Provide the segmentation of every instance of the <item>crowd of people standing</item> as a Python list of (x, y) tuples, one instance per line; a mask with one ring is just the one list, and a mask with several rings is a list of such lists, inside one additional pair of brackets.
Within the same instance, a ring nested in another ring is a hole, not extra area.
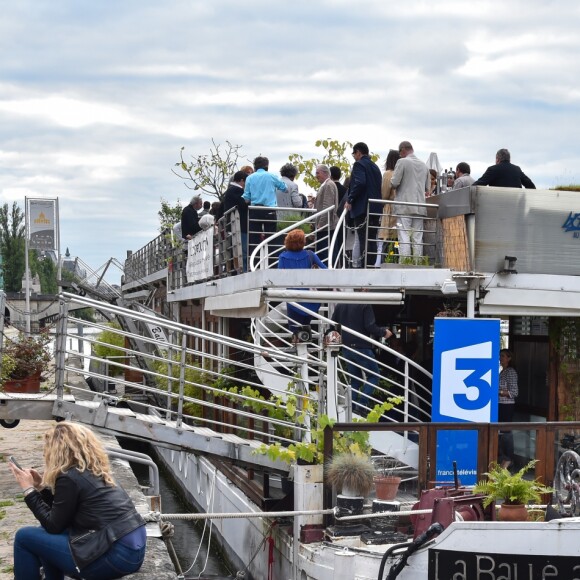
[[(384, 259), (395, 247), (399, 259), (420, 260), (425, 254), (423, 234), (426, 230), (424, 221), (427, 216), (427, 198), (441, 191), (441, 176), (416, 156), (410, 141), (402, 141), (397, 149), (391, 149), (388, 153), (383, 173), (372, 159), (366, 142), (358, 142), (353, 147), (352, 154), (354, 161), (350, 175), (341, 183), (342, 174), (339, 167), (319, 164), (315, 167), (315, 177), (320, 186), (316, 196), (307, 197), (300, 193), (296, 181), (298, 168), (287, 162), (280, 170), (280, 177), (269, 171), (269, 159), (264, 156), (255, 157), (253, 166), (244, 166), (233, 176), (221, 202), (204, 202), (198, 194), (182, 212), (179, 235), (186, 241), (215, 221), (203, 223), (204, 217), (213, 216), (216, 221), (235, 206), (240, 217), (244, 271), (248, 268), (247, 257), (263, 239), (274, 234), (285, 215), (277, 208), (314, 208), (319, 214), (332, 206), (337, 209), (322, 213), (316, 220), (316, 252), (323, 261), (327, 262), (329, 243), (343, 210), (346, 210), (346, 226), (352, 233), (352, 247), (347, 265), (354, 268), (379, 267)], [(501, 148), (496, 155), (496, 162), (476, 181), (471, 175), (471, 168), (467, 162), (458, 162), (455, 171), (446, 172), (443, 190), (453, 190), (474, 185), (535, 188), (534, 184), (517, 165), (512, 165), (510, 151)], [(337, 251), (345, 241), (339, 236)], [(329, 257), (334, 261), (337, 255)]]

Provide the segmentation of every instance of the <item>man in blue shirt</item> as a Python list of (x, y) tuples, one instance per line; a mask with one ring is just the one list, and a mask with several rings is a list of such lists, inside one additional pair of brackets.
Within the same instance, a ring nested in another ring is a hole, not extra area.
[(263, 240), (276, 232), (277, 220), (276, 212), (277, 202), (276, 189), (287, 192), (287, 186), (281, 179), (268, 172), (269, 164), (268, 158), (260, 156), (253, 161), (255, 172), (247, 177), (245, 184), (243, 197), (250, 206), (249, 211), (249, 256), (253, 252), (254, 248)]

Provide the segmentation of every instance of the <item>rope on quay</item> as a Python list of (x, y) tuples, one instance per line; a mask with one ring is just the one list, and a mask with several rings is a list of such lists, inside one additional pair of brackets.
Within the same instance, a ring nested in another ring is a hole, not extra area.
[(335, 513), (335, 508), (320, 510), (288, 511), (272, 512), (249, 512), (227, 513), (201, 513), (163, 514), (159, 512), (150, 512), (143, 518), (147, 521), (178, 520), (191, 520), (214, 519), (258, 518), (280, 518), (298, 516), (331, 515)]
[(345, 511), (337, 507), (326, 509), (316, 510), (265, 512), (208, 513), (185, 513), (163, 514), (159, 512), (151, 512), (145, 516), (146, 521), (183, 520), (193, 521), (207, 519), (226, 519), (249, 518), (282, 518), (300, 516), (329, 515), (334, 515), (337, 521), (341, 521), (376, 518), (393, 517), (428, 514), (432, 513), (432, 509), (378, 512), (373, 514), (367, 514), (347, 516), (338, 516)]

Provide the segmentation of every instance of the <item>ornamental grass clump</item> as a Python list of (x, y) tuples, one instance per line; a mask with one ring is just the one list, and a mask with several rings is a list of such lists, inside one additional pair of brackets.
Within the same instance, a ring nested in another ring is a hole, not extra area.
[(329, 484), (336, 486), (337, 490), (348, 491), (362, 497), (366, 497), (374, 485), (374, 477), (376, 473), (369, 456), (360, 455), (349, 453), (344, 453), (334, 456), (328, 467), (327, 476), (327, 480)]

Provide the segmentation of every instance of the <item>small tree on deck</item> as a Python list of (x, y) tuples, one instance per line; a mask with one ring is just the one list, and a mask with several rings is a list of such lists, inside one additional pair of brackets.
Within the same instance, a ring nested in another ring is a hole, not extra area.
[(224, 145), (216, 143), (212, 138), (212, 145), (208, 154), (193, 156), (191, 161), (187, 162), (184, 158), (184, 146), (180, 151), (180, 161), (174, 165), (179, 169), (171, 171), (183, 180), (187, 188), (194, 190), (199, 190), (211, 196), (217, 197), (221, 201), (231, 178), (238, 168), (238, 160), (240, 156), (241, 145), (234, 145), (227, 140)]

